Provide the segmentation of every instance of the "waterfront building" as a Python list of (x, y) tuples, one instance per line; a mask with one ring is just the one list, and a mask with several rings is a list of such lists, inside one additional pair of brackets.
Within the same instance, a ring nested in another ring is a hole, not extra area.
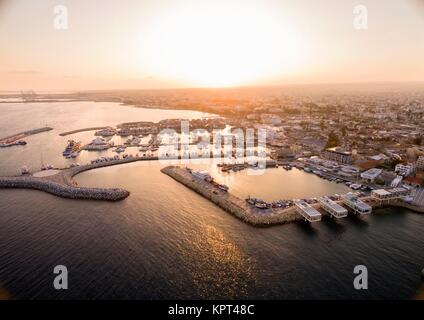
[(370, 214), (372, 211), (372, 207), (361, 200), (360, 200), (356, 194), (350, 192), (343, 196), (343, 203), (356, 214)]
[(323, 158), (340, 163), (347, 164), (351, 164), (353, 160), (351, 152), (343, 150), (340, 148), (337, 147), (333, 148), (329, 148), (325, 150), (322, 154)]
[(318, 201), (321, 205), (322, 209), (331, 214), (332, 217), (339, 218), (346, 217), (348, 213), (348, 211), (343, 207), (337, 203), (326, 196), (318, 197)]
[(296, 208), (296, 212), (298, 212), (306, 221), (313, 222), (320, 221), (321, 219), (321, 213), (320, 213), (314, 208), (306, 202), (303, 200), (294, 200), (294, 203)]
[(382, 189), (374, 190), (371, 192), (371, 196), (375, 199), (380, 201), (380, 202), (392, 200), (396, 200), (406, 196), (409, 194), (409, 190), (408, 190), (404, 188), (393, 188), (391, 189)]
[(372, 190), (371, 195), (374, 198), (381, 201), (388, 200), (394, 199), (393, 198), (393, 194), (384, 189), (378, 189), (376, 190)]
[(396, 188), (388, 189), (388, 190), (394, 197), (395, 198), (399, 198), (404, 197), (408, 195), (409, 195), (410, 191), (408, 189), (400, 187)]
[(362, 179), (366, 181), (366, 182), (373, 183), (377, 177), (381, 174), (383, 170), (381, 169), (373, 168), (364, 172), (360, 175)]

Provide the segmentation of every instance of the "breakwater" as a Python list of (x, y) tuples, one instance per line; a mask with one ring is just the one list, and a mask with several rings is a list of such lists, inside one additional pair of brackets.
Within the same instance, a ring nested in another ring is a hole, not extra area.
[(58, 135), (62, 136), (66, 136), (72, 134), (78, 133), (81, 132), (97, 130), (100, 130), (108, 128), (107, 126), (103, 126), (101, 127), (94, 127), (78, 129), (66, 132), (61, 133)]
[(0, 143), (11, 143), (15, 142), (15, 141), (31, 135), (34, 135), (39, 133), (53, 130), (53, 128), (49, 127), (42, 127), (44, 128), (40, 128), (26, 131), (22, 132), (9, 136), (2, 138), (0, 138)]
[(124, 199), (129, 196), (130, 192), (124, 189), (116, 188), (98, 188), (78, 187), (73, 180), (74, 176), (82, 172), (99, 168), (128, 163), (140, 161), (158, 160), (158, 157), (128, 157), (128, 158), (90, 164), (64, 169), (58, 173), (47, 177), (22, 176), (12, 177), (0, 177), (0, 188), (20, 188), (33, 189), (46, 192), (60, 197), (74, 199), (88, 199), (97, 200), (116, 201)]
[(235, 196), (230, 193), (218, 189), (207, 182), (194, 176), (186, 169), (175, 166), (169, 166), (162, 169), (161, 172), (165, 174), (206, 198), (215, 204), (236, 217), (254, 226), (267, 226), (301, 220), (301, 216), (295, 212), (294, 207), (288, 208), (281, 208), (259, 209), (248, 204), (246, 201)]
[(53, 181), (45, 178), (38, 178), (30, 176), (23, 177), (0, 177), (0, 188), (23, 188), (43, 191), (60, 197), (74, 199), (89, 199), (98, 200), (117, 201), (125, 198), (130, 194), (127, 190), (116, 188), (112, 188), (108, 189), (104, 188), (83, 188)]

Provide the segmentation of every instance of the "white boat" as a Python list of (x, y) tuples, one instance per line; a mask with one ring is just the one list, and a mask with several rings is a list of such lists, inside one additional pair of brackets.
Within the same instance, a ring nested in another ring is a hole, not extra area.
[(24, 175), (29, 174), (29, 170), (27, 166), (22, 166), (21, 169), (21, 174)]
[(126, 148), (124, 147), (117, 147), (115, 150), (115, 152), (119, 153), (124, 152)]

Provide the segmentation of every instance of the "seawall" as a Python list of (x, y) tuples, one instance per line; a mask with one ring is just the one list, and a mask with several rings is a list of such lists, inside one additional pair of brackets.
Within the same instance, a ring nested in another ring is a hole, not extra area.
[(40, 190), (60, 197), (74, 199), (86, 199), (99, 200), (116, 201), (121, 200), (129, 196), (129, 192), (127, 190), (116, 188), (89, 188), (73, 186), (56, 182), (46, 179), (28, 176), (26, 177), (0, 177), (0, 188), (22, 188)]

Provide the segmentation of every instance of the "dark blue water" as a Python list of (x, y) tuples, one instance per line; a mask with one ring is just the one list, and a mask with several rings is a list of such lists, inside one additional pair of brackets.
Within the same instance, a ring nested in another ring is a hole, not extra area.
[[(125, 187), (131, 191), (130, 197), (118, 203), (66, 200), (36, 191), (0, 190), (0, 296), (12, 298), (104, 299), (229, 298), (287, 299), (386, 299), (390, 298), (415, 299), (421, 286), (420, 272), (424, 265), (424, 216), (404, 210), (380, 210), (365, 218), (350, 217), (336, 222), (328, 219), (312, 225), (296, 223), (266, 228), (255, 228), (243, 223), (159, 171), (159, 165), (135, 164), (107, 168), (85, 173), (78, 178), (80, 184), (88, 185)], [(69, 289), (65, 291), (53, 290), (53, 267), (60, 264), (69, 268)], [(369, 273), (369, 290), (356, 291), (353, 286), (353, 270), (356, 265), (366, 265)], [(283, 183), (280, 188), (290, 188)]]

